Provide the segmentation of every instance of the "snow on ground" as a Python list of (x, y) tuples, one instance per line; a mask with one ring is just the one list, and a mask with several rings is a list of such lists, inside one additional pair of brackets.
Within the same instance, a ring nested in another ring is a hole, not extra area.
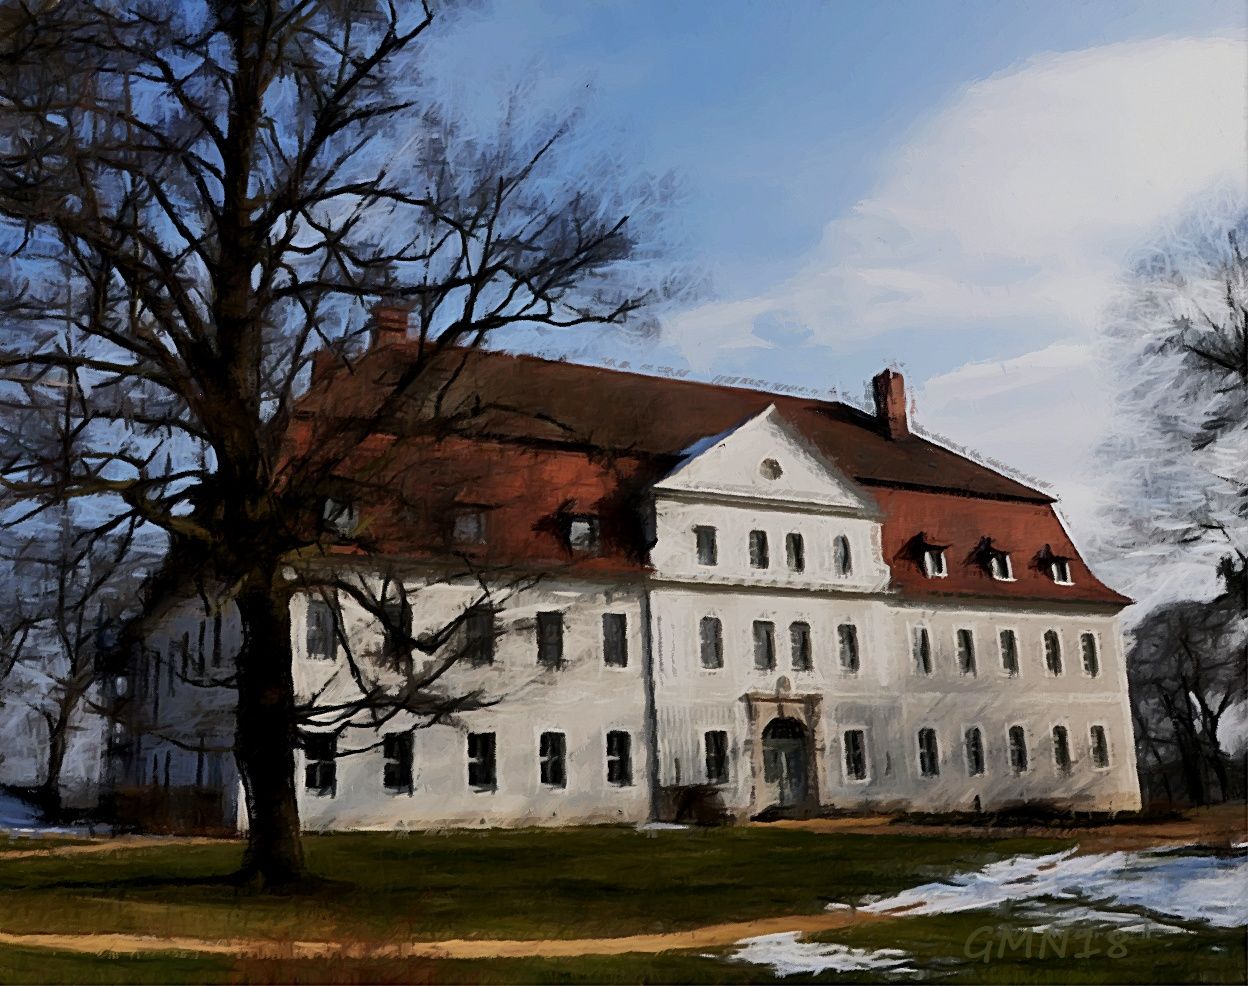
[(862, 906), (865, 912), (916, 915), (951, 913), (997, 907), (1012, 902), (1041, 899), (1122, 908), (1226, 928), (1248, 925), (1248, 853), (1240, 850), (1228, 856), (1158, 850), (1080, 855), (1073, 850), (1045, 856), (1018, 856), (985, 866), (980, 870), (951, 877), (948, 881), (925, 884)]
[[(1021, 918), (1032, 932), (1088, 924), (1110, 926), (1123, 932), (1143, 934), (1186, 934), (1190, 930), (1167, 922), (1173, 920), (1230, 928), (1248, 925), (1248, 851), (1238, 847), (1229, 856), (1187, 849), (1076, 855), (1074, 850), (1043, 856), (1015, 856), (939, 882), (923, 884), (891, 896), (864, 898), (857, 909), (875, 914), (918, 916), (982, 910), (1002, 912), (1011, 905), (1010, 920)], [(869, 952), (831, 943), (805, 941), (795, 932), (744, 939), (728, 960), (768, 966), (778, 975), (873, 971), (918, 977), (914, 957), (892, 948)], [(827, 910), (842, 910), (852, 905), (831, 902)]]
[(0, 834), (26, 836), (53, 835), (85, 835), (94, 834), (92, 828), (84, 825), (52, 826), (45, 823), (38, 808), (23, 799), (0, 789)]
[(911, 966), (908, 953), (896, 949), (862, 950), (836, 944), (801, 940), (800, 933), (791, 932), (766, 935), (743, 940), (728, 961), (770, 966), (774, 973), (780, 976), (799, 974), (815, 974), (825, 972), (859, 972), (870, 971), (913, 976), (918, 975), (918, 970)]

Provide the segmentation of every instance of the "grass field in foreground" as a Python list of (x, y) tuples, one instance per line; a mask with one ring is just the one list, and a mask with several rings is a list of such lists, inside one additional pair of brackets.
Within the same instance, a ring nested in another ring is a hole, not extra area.
[(1038, 839), (969, 840), (935, 836), (825, 834), (758, 827), (730, 829), (639, 832), (627, 827), (401, 834), (347, 834), (308, 837), (308, 863), (326, 882), (313, 893), (287, 897), (258, 895), (237, 889), (227, 878), (238, 861), (239, 844), (141, 847), (106, 853), (0, 861), (0, 930), (15, 932), (110, 932), (214, 938), (326, 939), (569, 938), (660, 932), (769, 916), (819, 912), (829, 900), (855, 901), (866, 894), (884, 894), (1021, 852), (1051, 852), (1070, 845), (1070, 840)]

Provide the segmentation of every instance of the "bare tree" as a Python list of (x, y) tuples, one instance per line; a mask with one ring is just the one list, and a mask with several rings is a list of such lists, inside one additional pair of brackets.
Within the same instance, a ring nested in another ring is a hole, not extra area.
[(1222, 569), (1227, 591), (1212, 601), (1184, 601), (1160, 605), (1144, 617), (1133, 630), (1134, 642), (1128, 657), (1129, 681), (1142, 771), (1171, 791), (1169, 772), (1177, 765), (1187, 799), (1197, 805), (1236, 796), (1244, 780), (1232, 778), (1232, 756), (1222, 729), (1226, 714), (1248, 699), (1248, 615), (1241, 607), (1243, 576), (1228, 563)]
[[(0, 214), (10, 265), (2, 369), (27, 375), (49, 366), (80, 374), (93, 443), (68, 477), (50, 481), (39, 458), (10, 457), (2, 476), (10, 496), (42, 503), (106, 498), (114, 508), (94, 529), (100, 535), (136, 519), (168, 536), (171, 572), (226, 587), (242, 623), (234, 749), (244, 781), (250, 817), (243, 872), (267, 887), (295, 882), (305, 875), (293, 776), (299, 719), (291, 669), (289, 600), (301, 587), (287, 578), (283, 560), (322, 543), (321, 506), (366, 438), (398, 416), (437, 416), (448, 353), (512, 326), (571, 327), (620, 323), (637, 312), (646, 294), (618, 280), (636, 246), (619, 199), (585, 171), (573, 182), (554, 168), (562, 125), (529, 139), (510, 124), (491, 141), (472, 140), (425, 98), (419, 84), (419, 55), (436, 13), (429, 5), (303, 0), (206, 0), (182, 4), (42, 1), (0, 5)], [(292, 440), (292, 425), (316, 350), (345, 373), (354, 365), (368, 301), (383, 294), (412, 308), (420, 350), (365, 413), (328, 415), (312, 447)], [(84, 345), (71, 353), (50, 343), (51, 321), (69, 319)]]
[(1248, 208), (1240, 195), (1215, 199), (1161, 236), (1134, 267), (1105, 334), (1119, 389), (1113, 434), (1102, 450), (1118, 495), (1104, 514), (1106, 554), (1125, 559), (1126, 576), (1146, 594), (1169, 562), (1189, 562), (1203, 568), (1210, 583), (1222, 557), (1241, 573), (1248, 569), (1248, 254)]

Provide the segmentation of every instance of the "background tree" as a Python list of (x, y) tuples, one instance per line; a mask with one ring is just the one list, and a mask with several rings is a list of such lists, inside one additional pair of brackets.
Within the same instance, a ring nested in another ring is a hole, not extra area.
[[(320, 507), (343, 461), (379, 426), (417, 405), (427, 409), (446, 379), (426, 380), (426, 369), (451, 346), (473, 346), (511, 326), (572, 327), (622, 322), (640, 309), (635, 242), (617, 190), (602, 187), (603, 172), (582, 166), (574, 182), (554, 165), (562, 124), (528, 137), (515, 117), (490, 141), (477, 140), (452, 121), (421, 91), (419, 55), (436, 15), (429, 5), (303, 0), (204, 0), (185, 4), (41, 1), (0, 5), (0, 236), (8, 256), (5, 345), (0, 367), (27, 374), (49, 366), (80, 374), (92, 442), (68, 478), (47, 479), (33, 462), (9, 460), (2, 481), (13, 498), (109, 500), (113, 507), (94, 528), (101, 534), (136, 519), (168, 537), (171, 573), (226, 586), (241, 623), (234, 750), (244, 781), (250, 818), (243, 871), (267, 886), (296, 882), (304, 873), (293, 774), (297, 724), (290, 655), (289, 599), (300, 587), (287, 581), (281, 560), (321, 541)], [(291, 442), (291, 417), (317, 348), (349, 370), (358, 351), (368, 304), (381, 293), (411, 305), (421, 352), (366, 415), (341, 416), (312, 449)], [(69, 319), (83, 342), (72, 354), (49, 343), (49, 326)]]
[[(1101, 450), (1115, 499), (1106, 512), (1098, 550), (1113, 560), (1145, 609), (1136, 622), (1128, 664), (1139, 758), (1146, 785), (1173, 801), (1181, 797), (1199, 805), (1242, 789), (1242, 737), (1227, 734), (1226, 723), (1239, 718), (1244, 701), (1248, 651), (1248, 433), (1248, 207), (1239, 191), (1210, 196), (1202, 206), (1162, 233), (1132, 268), (1104, 338), (1119, 388), (1112, 435)], [(1216, 573), (1222, 585), (1206, 598), (1191, 598), (1194, 587), (1213, 584)]]

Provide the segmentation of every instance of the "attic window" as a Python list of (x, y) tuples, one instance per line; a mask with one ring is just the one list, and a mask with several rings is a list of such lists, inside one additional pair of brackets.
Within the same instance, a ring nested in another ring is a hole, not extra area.
[(1064, 558), (1055, 558), (1050, 561), (1049, 570), (1052, 578), (1055, 583), (1061, 585), (1073, 585), (1073, 581), (1070, 563), (1068, 559)]
[(769, 480), (778, 480), (783, 474), (783, 470), (779, 462), (773, 458), (766, 458), (760, 465), (760, 472), (763, 477)]
[(988, 555), (987, 563), (989, 571), (993, 579), (1001, 581), (1014, 581), (1011, 558), (1008, 552), (993, 550)]
[(929, 578), (943, 578), (948, 576), (944, 547), (936, 546), (925, 546), (922, 553), (922, 564), (925, 575)]
[(321, 515), (325, 532), (348, 538), (355, 533), (359, 524), (359, 513), (358, 506), (354, 501), (326, 498)]
[(596, 555), (599, 550), (599, 522), (597, 516), (587, 515), (576, 515), (569, 518), (567, 539), (569, 549), (576, 554), (585, 555)]

